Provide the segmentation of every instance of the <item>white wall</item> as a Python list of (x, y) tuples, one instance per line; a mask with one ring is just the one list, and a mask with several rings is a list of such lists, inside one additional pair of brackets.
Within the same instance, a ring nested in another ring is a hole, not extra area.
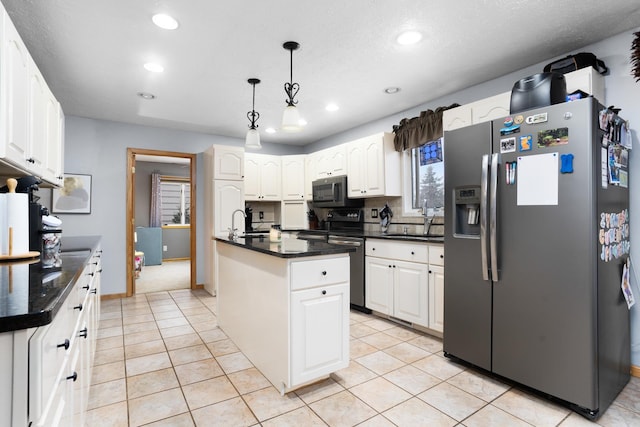
[[(91, 215), (66, 215), (64, 235), (102, 234), (105, 253), (103, 294), (124, 293), (126, 289), (125, 278), (126, 148), (130, 147), (199, 153), (212, 144), (240, 145), (244, 142), (239, 139), (73, 117), (66, 117), (65, 172), (93, 175), (93, 203)], [(622, 108), (621, 116), (629, 120), (634, 131), (633, 143), (635, 148), (630, 154), (630, 177), (631, 201), (630, 217), (632, 242), (640, 242), (640, 214), (640, 144), (638, 140), (640, 125), (640, 83), (636, 83), (631, 76), (629, 56), (633, 33), (639, 28), (578, 50), (592, 52), (605, 61), (611, 72), (606, 78), (606, 98), (603, 103)], [(457, 102), (463, 104), (510, 90), (517, 80), (542, 71), (543, 66), (555, 58), (549, 60), (453, 94), (429, 101), (419, 106), (327, 138), (302, 148), (296, 147), (265, 144), (264, 152), (272, 154), (292, 154), (302, 151), (309, 152), (382, 131), (388, 131), (403, 118), (418, 116), (420, 111)], [(640, 367), (640, 311), (639, 304), (632, 311), (632, 362)], [(633, 271), (632, 284), (636, 297), (640, 301), (639, 277), (640, 273), (640, 258), (634, 250), (632, 260), (638, 267)], [(202, 241), (200, 237), (197, 242), (198, 283), (203, 281)], [(197, 199), (202, 201), (202, 157), (198, 156)], [(202, 204), (197, 209), (197, 226), (202, 228)], [(504, 61), (510, 60), (506, 53)]]

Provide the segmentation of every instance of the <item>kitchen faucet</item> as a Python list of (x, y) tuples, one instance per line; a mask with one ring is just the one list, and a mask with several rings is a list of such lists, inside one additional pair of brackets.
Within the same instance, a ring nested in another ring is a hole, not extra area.
[(237, 239), (237, 228), (235, 228), (235, 214), (238, 212), (242, 213), (245, 218), (246, 218), (246, 213), (241, 209), (236, 209), (232, 214), (232, 224), (231, 228), (227, 229), (229, 230), (229, 236), (228, 234), (229, 239), (233, 240)]

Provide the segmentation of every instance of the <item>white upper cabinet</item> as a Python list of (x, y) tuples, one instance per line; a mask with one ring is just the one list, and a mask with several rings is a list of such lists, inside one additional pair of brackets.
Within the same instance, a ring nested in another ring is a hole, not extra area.
[(242, 180), (244, 177), (244, 168), (245, 164), (244, 159), (245, 153), (243, 147), (226, 146), (222, 145), (217, 145), (212, 149), (214, 150), (213, 157), (213, 179), (236, 180)]
[(0, 52), (0, 119), (2, 136), (3, 140), (0, 144), (0, 157), (19, 167), (25, 167), (28, 147), (29, 103), (29, 71), (30, 57), (25, 45), (7, 14), (3, 8), (2, 13), (2, 36)]
[(0, 6), (0, 160), (16, 170), (17, 174), (29, 174), (41, 177), (44, 181), (58, 186), (62, 184), (63, 165), (64, 119), (60, 105), (52, 93), (4, 8)]
[(312, 153), (305, 156), (305, 195), (306, 199), (310, 201), (313, 199), (312, 188), (312, 182), (318, 178), (317, 173), (318, 166), (317, 163), (317, 157), (315, 153)]
[(281, 161), (280, 156), (245, 153), (245, 199), (248, 201), (280, 201), (282, 197), (281, 170)]
[(353, 141), (346, 144), (347, 155), (348, 197), (355, 198), (386, 196), (401, 196), (401, 154), (394, 149), (393, 142), (393, 133), (380, 133)]
[(305, 198), (305, 165), (306, 155), (288, 155), (281, 158), (282, 164), (282, 200), (301, 200)]
[(346, 144), (341, 144), (336, 146), (319, 151), (313, 154), (315, 155), (317, 168), (316, 179), (332, 176), (347, 175)]

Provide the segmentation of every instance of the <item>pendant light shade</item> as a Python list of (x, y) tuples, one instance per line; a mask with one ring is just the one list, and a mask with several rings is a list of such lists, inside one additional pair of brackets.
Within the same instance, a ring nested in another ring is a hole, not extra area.
[(290, 82), (286, 82), (284, 85), (285, 92), (287, 95), (286, 104), (287, 102), (283, 115), (281, 130), (287, 132), (293, 132), (300, 131), (302, 128), (300, 124), (300, 114), (296, 105), (298, 101), (295, 99), (300, 87), (298, 83), (293, 82), (293, 51), (299, 48), (299, 43), (292, 41), (283, 43), (283, 48), (290, 51)]
[(260, 79), (255, 78), (248, 79), (248, 83), (252, 85), (253, 89), (253, 94), (252, 111), (248, 112), (247, 116), (250, 122), (249, 129), (246, 135), (245, 142), (245, 148), (250, 149), (261, 149), (260, 137), (259, 133), (257, 129), (258, 125), (256, 123), (259, 118), (259, 113), (255, 111), (255, 85), (260, 83)]
[(249, 129), (249, 130), (246, 135), (245, 144), (245, 148), (250, 149), (260, 149), (261, 147), (260, 139), (260, 135), (257, 129)]

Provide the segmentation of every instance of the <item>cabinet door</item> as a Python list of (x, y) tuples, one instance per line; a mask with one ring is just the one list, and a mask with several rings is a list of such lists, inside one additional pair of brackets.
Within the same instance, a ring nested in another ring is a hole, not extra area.
[(291, 156), (282, 156), (282, 200), (300, 200), (305, 198), (305, 155), (293, 155)]
[(43, 78), (33, 60), (29, 56), (29, 118), (28, 133), (29, 137), (27, 147), (26, 160), (29, 170), (34, 174), (38, 176), (42, 176), (45, 168), (47, 145), (47, 131), (46, 127), (47, 103), (49, 90)]
[(26, 167), (25, 161), (27, 153), (29, 112), (28, 108), (29, 96), (29, 54), (16, 29), (7, 14), (3, 10), (4, 31), (0, 53), (1, 68), (0, 75), (1, 82), (0, 113), (3, 117), (4, 123), (4, 129), (0, 131), (4, 132), (4, 145), (0, 148), (0, 152), (4, 158), (21, 167)]
[(443, 332), (444, 326), (444, 267), (431, 265), (429, 267), (429, 325), (428, 327), (439, 332)]
[(43, 179), (55, 185), (61, 185), (63, 177), (62, 161), (63, 155), (63, 141), (62, 122), (63, 120), (62, 111), (59, 103), (49, 89), (47, 96), (45, 110), (46, 135), (45, 138), (46, 154), (43, 172)]
[(247, 154), (246, 153), (244, 161), (244, 170), (245, 176), (244, 180), (245, 198), (247, 200), (260, 200), (261, 193), (260, 178), (260, 159), (257, 155)]
[(244, 177), (245, 156), (243, 147), (214, 146), (214, 179), (233, 180), (242, 180)]
[(317, 378), (348, 366), (349, 358), (349, 283), (340, 284), (291, 292), (291, 385), (294, 386)]
[[(236, 209), (240, 209), (244, 210), (243, 181), (238, 181), (216, 180), (214, 184), (214, 236), (223, 236), (228, 235), (229, 230), (232, 226), (232, 214)], [(244, 230), (244, 221), (240, 214), (236, 214), (236, 220), (235, 225), (241, 235)]]
[(353, 198), (360, 198), (365, 196), (365, 178), (366, 158), (363, 151), (363, 146), (359, 140), (347, 144), (347, 155), (348, 197)]
[(307, 229), (307, 203), (304, 201), (282, 201), (282, 229)]
[(307, 200), (311, 201), (313, 197), (312, 186), (312, 182), (318, 178), (317, 170), (318, 170), (317, 160), (317, 156), (314, 154), (310, 154), (305, 156), (305, 196)]
[(394, 266), (394, 295), (393, 299), (394, 305), (393, 315), (398, 318), (403, 320), (427, 327), (428, 323), (428, 270), (426, 265), (422, 264), (399, 261), (392, 261)]
[(468, 126), (472, 124), (472, 114), (471, 107), (467, 104), (454, 108), (443, 111), (443, 131), (449, 131)]
[(279, 201), (282, 199), (281, 168), (281, 159), (277, 156), (265, 156), (261, 164), (260, 171), (261, 200), (266, 201)]
[(364, 176), (364, 181), (365, 185), (364, 192), (367, 197), (376, 196), (385, 194), (385, 179), (384, 154), (383, 139), (377, 136), (364, 139), (362, 144), (365, 161)]
[(488, 121), (508, 116), (510, 112), (510, 106), (511, 92), (504, 92), (504, 93), (477, 101), (471, 104), (472, 116), (472, 123), (474, 124)]
[(374, 257), (365, 257), (365, 266), (366, 270), (365, 279), (365, 304), (367, 308), (374, 310), (383, 314), (392, 314), (393, 304), (393, 274), (392, 265), (393, 261)]
[(334, 176), (345, 175), (347, 174), (346, 144), (342, 144), (332, 148), (329, 152), (328, 160), (329, 164), (330, 175)]

